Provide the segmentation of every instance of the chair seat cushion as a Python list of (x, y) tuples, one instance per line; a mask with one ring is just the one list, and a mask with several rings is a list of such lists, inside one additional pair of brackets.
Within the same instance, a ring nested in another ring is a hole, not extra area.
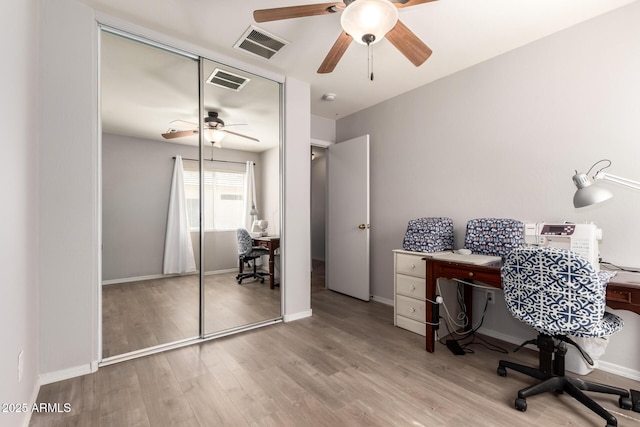
[(261, 247), (253, 247), (250, 252), (244, 255), (245, 258), (254, 258), (259, 257), (265, 255), (266, 255), (270, 252), (268, 250)]
[(614, 314), (607, 312), (605, 312), (603, 319), (598, 323), (594, 325), (592, 329), (588, 330), (581, 330), (570, 333), (572, 336), (586, 338), (592, 337), (593, 338), (598, 338), (610, 336), (620, 330), (624, 325), (622, 318)]

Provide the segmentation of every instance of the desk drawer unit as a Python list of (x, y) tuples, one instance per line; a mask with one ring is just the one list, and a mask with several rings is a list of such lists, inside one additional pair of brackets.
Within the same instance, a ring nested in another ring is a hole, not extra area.
[(394, 250), (394, 325), (401, 328), (406, 329), (423, 336), (426, 336), (426, 306), (425, 302), (426, 288), (426, 262), (422, 259), (430, 254), (416, 252), (412, 252), (401, 250)]

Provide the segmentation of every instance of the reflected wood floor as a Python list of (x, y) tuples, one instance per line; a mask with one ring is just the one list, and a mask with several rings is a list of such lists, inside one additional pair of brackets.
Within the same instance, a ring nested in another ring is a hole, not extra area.
[[(199, 275), (182, 276), (109, 285), (103, 286), (102, 292), (103, 304), (103, 358), (193, 337), (199, 336)], [(244, 325), (280, 317), (280, 288), (269, 289), (268, 278), (264, 283), (246, 278), (241, 285), (237, 284), (234, 273), (205, 275), (205, 330), (207, 334), (221, 331)]]
[[(282, 323), (192, 346), (100, 368), (97, 373), (43, 386), (37, 402), (72, 404), (69, 414), (34, 413), (30, 426), (152, 426), (444, 426), (604, 426), (604, 422), (567, 395), (546, 394), (528, 399), (528, 410), (523, 413), (512, 408), (517, 391), (535, 381), (511, 371), (505, 379), (496, 375), (497, 361), (502, 358), (536, 364), (536, 354), (526, 349), (506, 356), (476, 346), (473, 354), (454, 356), (441, 344), (432, 355), (424, 351), (424, 338), (393, 326), (393, 308), (376, 302), (363, 302), (326, 290), (312, 279), (312, 317), (288, 323)], [(602, 396), (598, 401), (617, 416), (619, 426), (640, 426), (640, 414), (619, 409), (615, 397)], [(600, 371), (593, 371), (588, 378), (626, 388), (640, 388), (640, 383)], [(320, 274), (314, 264), (314, 275)], [(507, 349), (514, 346), (502, 343)]]

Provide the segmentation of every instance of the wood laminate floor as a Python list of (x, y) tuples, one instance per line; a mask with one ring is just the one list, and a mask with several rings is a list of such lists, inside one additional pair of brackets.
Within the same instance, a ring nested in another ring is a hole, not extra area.
[[(501, 357), (536, 364), (536, 353), (526, 350), (505, 356), (475, 345), (473, 354), (455, 356), (439, 343), (434, 354), (425, 353), (423, 337), (393, 326), (393, 308), (376, 302), (363, 302), (326, 290), (315, 278), (312, 282), (312, 317), (288, 323), (282, 323), (184, 348), (100, 368), (97, 373), (43, 386), (37, 402), (71, 403), (70, 413), (33, 413), (31, 427), (76, 426), (363, 426), (506, 426), (605, 426), (604, 422), (567, 395), (546, 394), (528, 399), (529, 407), (523, 414), (512, 407), (517, 391), (535, 381), (510, 371), (505, 379), (496, 375), (497, 362)], [(616, 397), (603, 396), (598, 401), (617, 415), (619, 426), (640, 426), (640, 413), (618, 409)], [(628, 388), (640, 389), (638, 382), (597, 370), (588, 375), (591, 379)], [(314, 275), (320, 274), (314, 266)]]

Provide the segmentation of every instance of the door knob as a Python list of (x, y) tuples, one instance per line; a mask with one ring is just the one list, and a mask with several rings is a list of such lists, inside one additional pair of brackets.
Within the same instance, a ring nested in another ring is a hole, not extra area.
[(362, 230), (369, 228), (370, 228), (370, 225), (368, 224), (361, 224), (357, 227)]

